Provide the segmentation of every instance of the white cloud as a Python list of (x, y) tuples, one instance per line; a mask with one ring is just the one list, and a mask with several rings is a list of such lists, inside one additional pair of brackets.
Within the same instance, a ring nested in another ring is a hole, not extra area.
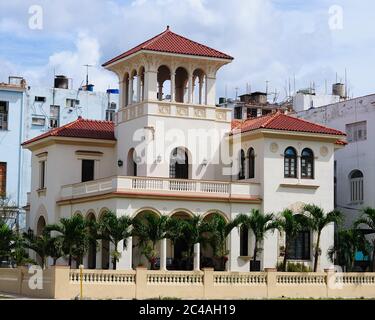
[[(328, 25), (328, 10), (333, 2), (329, 0), (319, 0), (309, 3), (292, 0), (231, 0), (132, 0), (128, 1), (108, 0), (84, 0), (80, 1), (68, 0), (57, 2), (40, 0), (44, 13), (44, 28), (42, 32), (27, 30), (27, 8), (34, 2), (30, 0), (14, 0), (10, 6), (0, 2), (0, 12), (7, 12), (6, 19), (0, 17), (0, 33), (12, 38), (12, 30), (18, 30), (13, 41), (22, 41), (26, 37), (38, 39), (54, 39), (75, 44), (66, 49), (53, 50), (49, 48), (43, 65), (24, 66), (22, 59), (18, 62), (7, 63), (7, 68), (0, 68), (0, 77), (6, 77), (4, 70), (14, 69), (29, 77), (29, 82), (49, 85), (54, 68), (60, 73), (73, 77), (77, 86), (84, 78), (85, 71), (82, 65), (87, 63), (97, 65), (160, 32), (168, 25), (176, 32), (230, 54), (235, 57), (234, 62), (220, 70), (218, 77), (218, 94), (223, 95), (226, 84), (230, 96), (234, 95), (235, 87), (239, 87), (241, 92), (245, 91), (246, 83), (251, 83), (253, 90), (264, 90), (266, 80), (270, 81), (271, 90), (275, 88), (283, 92), (286, 80), (296, 74), (297, 86), (303, 87), (314, 81), (323, 88), (325, 78), (330, 82), (334, 82), (336, 70), (343, 75), (345, 67), (352, 70), (350, 79), (358, 94), (364, 94), (372, 90), (372, 75), (368, 75), (368, 66), (372, 66), (372, 57), (375, 50), (375, 44), (373, 31), (375, 23), (372, 18), (374, 1), (364, 0), (360, 3), (347, 0), (336, 0), (335, 4), (342, 5), (344, 10), (344, 29), (340, 31), (330, 31)], [(99, 67), (91, 70), (91, 77), (97, 89), (105, 90), (110, 85), (116, 85), (117, 78)]]

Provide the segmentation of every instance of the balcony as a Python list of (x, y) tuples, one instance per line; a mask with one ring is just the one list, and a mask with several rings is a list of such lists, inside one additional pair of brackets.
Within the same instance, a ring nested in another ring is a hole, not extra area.
[(254, 183), (195, 180), (172, 179), (159, 177), (141, 177), (115, 176), (107, 178), (95, 180), (89, 182), (66, 185), (61, 188), (60, 201), (69, 200), (105, 194), (110, 194), (125, 195), (129, 197), (133, 195), (138, 197), (141, 196), (153, 197), (194, 198), (211, 199), (217, 201), (235, 201), (256, 202), (260, 202), (260, 184)]

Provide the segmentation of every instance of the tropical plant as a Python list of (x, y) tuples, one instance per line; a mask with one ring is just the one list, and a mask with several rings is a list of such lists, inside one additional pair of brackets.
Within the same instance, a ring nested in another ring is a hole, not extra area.
[(285, 269), (284, 266), (284, 262), (281, 262), (277, 264), (277, 271), (296, 272), (312, 272), (312, 271), (311, 267), (304, 265), (306, 264), (301, 263), (297, 263), (287, 262), (287, 265)]
[[(118, 216), (113, 212), (109, 211), (100, 218), (98, 228), (99, 237), (106, 240), (110, 241), (114, 245), (114, 249), (111, 253), (112, 259), (113, 269), (116, 270), (116, 266), (121, 256), (121, 252), (118, 251), (118, 244), (123, 240), (123, 249), (127, 248), (127, 238), (132, 235), (130, 228), (132, 224), (132, 219), (127, 216), (116, 217)], [(95, 228), (91, 223), (90, 228), (91, 232), (90, 241), (94, 241), (95, 235)]]
[[(357, 230), (361, 224), (362, 225), (363, 225), (369, 229), (366, 233), (375, 233), (375, 209), (373, 208), (367, 207), (362, 210), (362, 213), (360, 217), (355, 221), (354, 226)], [(375, 269), (375, 238), (373, 237), (371, 241), (372, 257), (372, 264), (371, 269), (374, 273)]]
[(289, 209), (284, 209), (279, 215), (277, 219), (277, 228), (285, 233), (285, 242), (283, 262), (283, 267), (282, 269), (284, 272), (287, 271), (287, 266), (288, 252), (291, 244), (293, 240), (295, 240), (299, 233), (299, 232), (303, 230), (305, 223), (306, 225), (306, 220), (304, 216), (299, 214), (295, 214)]
[(12, 248), (13, 249), (15, 242), (16, 238), (16, 234), (14, 232), (4, 220), (0, 219), (0, 262), (5, 260), (9, 260), (10, 258)]
[(138, 241), (141, 252), (147, 259), (150, 263), (151, 269), (155, 269), (156, 258), (156, 244), (161, 240), (165, 238), (169, 238), (174, 231), (170, 227), (172, 222), (169, 217), (165, 216), (159, 216), (151, 212), (146, 212), (142, 215), (137, 217), (133, 220), (133, 230), (132, 234), (138, 238)]
[(75, 215), (69, 218), (62, 218), (58, 224), (48, 225), (45, 228), (46, 231), (54, 231), (58, 232), (61, 236), (62, 242), (62, 250), (69, 260), (69, 265), (71, 268), (73, 258), (77, 263), (77, 265), (82, 264), (83, 258), (88, 249), (90, 239), (87, 230), (87, 221), (80, 215)]
[(14, 262), (16, 266), (24, 266), (28, 264), (37, 264), (34, 260), (30, 258), (25, 246), (23, 238), (19, 236), (18, 235), (15, 241), (14, 247), (11, 253), (11, 258), (12, 262)]
[(214, 213), (212, 217), (208, 221), (211, 225), (210, 227), (211, 231), (208, 237), (208, 241), (213, 250), (214, 255), (220, 259), (220, 265), (221, 263), (220, 269), (223, 270), (225, 269), (225, 265), (227, 258), (229, 252), (226, 246), (226, 241), (228, 236), (232, 230), (236, 226), (233, 221), (227, 222), (219, 213)]
[(237, 216), (234, 220), (234, 224), (238, 226), (239, 225), (243, 225), (253, 232), (255, 238), (255, 242), (253, 254), (253, 261), (256, 262), (258, 253), (260, 250), (260, 245), (263, 240), (268, 232), (273, 231), (278, 228), (278, 224), (273, 214), (263, 214), (257, 209), (252, 209), (249, 215), (245, 214), (241, 214)]
[(315, 272), (317, 271), (319, 256), (321, 253), (320, 245), (321, 233), (324, 228), (331, 223), (340, 223), (342, 220), (342, 216), (341, 212), (335, 210), (330, 212), (326, 214), (323, 209), (315, 205), (309, 204), (304, 206), (303, 210), (307, 220), (306, 219), (307, 224), (312, 231), (316, 232), (317, 238), (314, 250), (314, 264), (313, 271)]
[(352, 271), (354, 267), (355, 257), (356, 252), (360, 251), (367, 255), (369, 250), (369, 244), (364, 235), (360, 230), (354, 229), (346, 229), (344, 230), (340, 230), (336, 233), (334, 245), (330, 248), (328, 252), (328, 256), (332, 263), (342, 266), (348, 271)]

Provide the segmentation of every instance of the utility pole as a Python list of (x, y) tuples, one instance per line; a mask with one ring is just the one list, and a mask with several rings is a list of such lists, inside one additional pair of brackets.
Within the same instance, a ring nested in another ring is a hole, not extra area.
[(89, 67), (94, 67), (94, 65), (85, 64), (84, 67), (86, 67), (86, 88), (88, 87), (89, 83)]

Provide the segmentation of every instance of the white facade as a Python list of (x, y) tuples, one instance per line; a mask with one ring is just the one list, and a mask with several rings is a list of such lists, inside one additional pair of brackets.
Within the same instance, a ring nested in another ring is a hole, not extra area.
[(316, 94), (300, 92), (297, 92), (293, 97), (293, 107), (294, 111), (299, 112), (305, 111), (310, 109), (313, 108), (317, 108), (330, 104), (336, 103), (340, 101), (340, 96), (332, 94)]
[[(48, 131), (54, 127), (66, 124), (74, 120), (80, 115), (92, 119), (106, 119), (108, 112), (115, 112), (118, 106), (118, 94), (109, 94), (102, 92), (95, 92), (67, 89), (40, 87), (31, 87), (16, 85), (0, 84), (0, 103), (4, 103), (8, 106), (7, 115), (8, 121), (6, 129), (0, 129), (0, 163), (6, 163), (7, 172), (6, 175), (6, 190), (7, 196), (21, 208), (26, 205), (27, 199), (26, 195), (30, 191), (31, 175), (31, 153), (27, 150), (22, 150), (21, 143)], [(21, 227), (25, 227), (23, 221), (20, 222)], [(53, 112), (52, 106), (56, 107)]]
[[(302, 118), (338, 129), (348, 134), (347, 138), (348, 144), (344, 149), (338, 151), (335, 156), (336, 166), (336, 207), (345, 213), (345, 223), (346, 227), (351, 227), (353, 222), (358, 218), (361, 209), (368, 206), (375, 207), (375, 198), (372, 193), (374, 189), (375, 173), (374, 163), (375, 159), (374, 143), (373, 138), (375, 134), (373, 123), (375, 125), (375, 94), (344, 101), (337, 103), (306, 111), (297, 113), (297, 116)], [(363, 177), (357, 177), (351, 175), (358, 170), (363, 174)]]
[[(333, 167), (335, 143), (341, 136), (261, 129), (240, 135), (231, 135), (231, 109), (215, 107), (215, 86), (216, 72), (230, 60), (204, 57), (146, 52), (141, 51), (111, 64), (106, 67), (116, 73), (120, 80), (120, 99), (121, 107), (116, 115), (115, 132), (116, 141), (111, 140), (58, 137), (48, 137), (25, 145), (32, 151), (32, 180), (28, 225), (36, 231), (41, 217), (48, 223), (56, 223), (58, 219), (79, 213), (85, 216), (91, 215), (97, 219), (108, 209), (119, 215), (135, 216), (149, 209), (159, 215), (180, 216), (202, 215), (206, 217), (213, 212), (219, 212), (228, 220), (241, 213), (248, 213), (253, 208), (269, 213), (277, 213), (286, 208), (298, 211), (304, 203), (314, 203), (329, 211), (333, 209)], [(310, 148), (314, 153), (315, 176), (309, 180), (301, 179), (300, 169), (296, 178), (284, 178), (284, 150), (288, 147), (294, 147), (300, 157), (303, 148)], [(234, 271), (249, 271), (251, 254), (254, 241), (250, 234), (248, 255), (240, 256), (240, 231), (235, 227), (228, 240), (229, 258), (227, 268)], [(266, 235), (260, 257), (261, 268), (274, 268), (281, 258), (282, 236), (277, 232)], [(250, 179), (247, 173), (244, 180), (238, 181), (240, 149), (246, 152), (251, 146), (255, 151), (255, 177)], [(174, 148), (180, 148), (188, 157), (185, 179), (171, 175), (171, 156)], [(133, 246), (123, 251), (118, 268), (136, 267), (142, 259), (137, 251), (136, 240), (132, 239)], [(81, 182), (81, 164), (83, 159), (95, 160), (94, 181)], [(168, 242), (162, 241), (160, 245), (161, 266), (165, 266), (166, 259), (174, 257), (174, 247)], [(324, 253), (333, 243), (333, 225), (324, 229), (321, 247)], [(46, 161), (46, 186), (41, 190), (40, 186), (40, 161)], [(170, 99), (162, 99), (166, 96), (163, 85), (168, 76), (163, 66), (168, 66), (170, 77)], [(107, 259), (100, 250), (96, 256), (96, 268), (107, 268), (102, 259)], [(314, 235), (310, 235), (310, 258), (302, 262), (311, 265), (313, 251)], [(331, 264), (323, 253), (320, 259), (320, 269), (328, 268)], [(181, 91), (178, 85), (182, 67), (187, 76)], [(200, 86), (193, 86), (197, 69)], [(194, 90), (205, 89), (199, 92), (199, 100), (194, 100)], [(137, 163), (136, 176), (133, 161)]]

